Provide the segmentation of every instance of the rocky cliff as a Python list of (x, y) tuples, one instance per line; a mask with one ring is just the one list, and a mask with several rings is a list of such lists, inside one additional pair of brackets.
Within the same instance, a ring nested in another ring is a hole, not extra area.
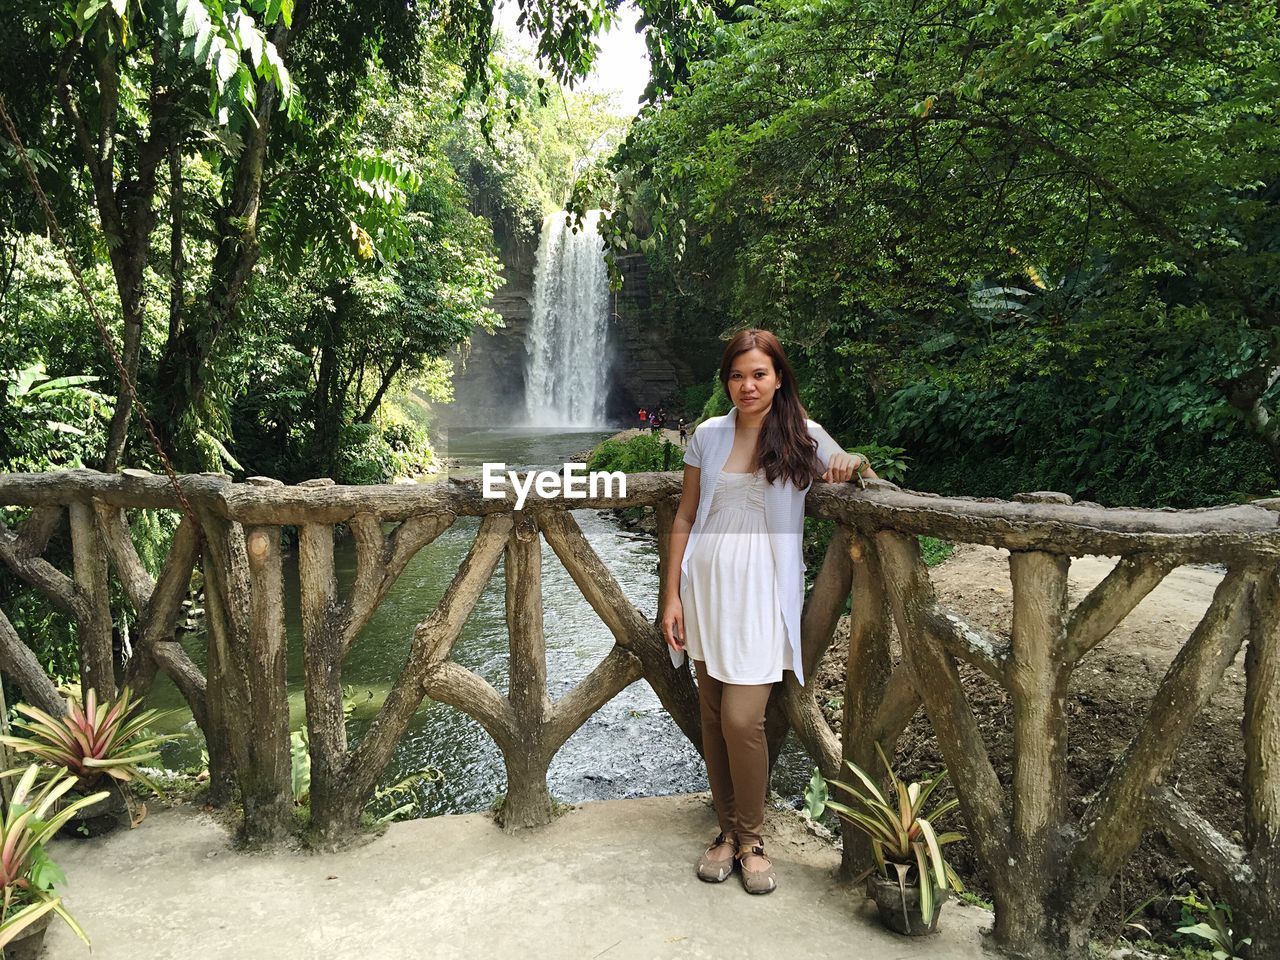
[[(499, 223), (494, 225), (506, 282), (493, 299), (492, 306), (503, 318), (505, 326), (492, 335), (477, 331), (472, 337), (469, 349), (455, 351), (455, 402), (437, 408), (438, 421), (448, 426), (466, 427), (507, 426), (521, 423), (524, 419), (526, 343), (533, 312), (533, 293), (537, 238), (509, 234)], [(694, 368), (688, 360), (688, 355), (654, 315), (648, 265), (640, 255), (623, 258), (623, 289), (610, 298), (614, 334), (612, 355), (601, 359), (608, 369), (611, 383), (606, 412), (611, 424), (631, 426), (638, 407), (673, 402), (678, 390), (711, 376), (711, 370)]]

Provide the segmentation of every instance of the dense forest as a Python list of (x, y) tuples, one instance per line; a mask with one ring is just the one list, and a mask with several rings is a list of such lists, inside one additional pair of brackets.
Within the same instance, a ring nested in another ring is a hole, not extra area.
[[(370, 482), (421, 469), (431, 460), (425, 409), (451, 391), (447, 351), (500, 322), (487, 303), (500, 282), (493, 226), (530, 237), (544, 214), (565, 204), (606, 206), (613, 253), (645, 253), (654, 269), (655, 317), (692, 337), (716, 336), (750, 323), (779, 331), (796, 354), (811, 410), (848, 442), (902, 450), (918, 489), (993, 495), (1049, 487), (1110, 504), (1197, 506), (1266, 493), (1276, 486), (1280, 430), (1272, 416), (1279, 349), (1275, 283), (1276, 182), (1274, 10), (1193, 2), (916, 4), (873, 2), (641, 5), (653, 70), (644, 105), (618, 149), (601, 151), (629, 123), (600, 98), (566, 88), (590, 67), (608, 6), (529, 5), (525, 13), (541, 62), (505, 53), (484, 10), (387, 4), (83, 3), (76, 8), (24, 0), (12, 21), (4, 101), (138, 397), (179, 468)], [(154, 453), (12, 145), (5, 139), (0, 217), (0, 367), (6, 371), (0, 467), (156, 465)]]
[[(590, 63), (590, 47), (545, 45), (543, 67), (505, 50), (484, 20), (460, 23), (451, 9), (413, 11), (398, 4), (187, 3), (85, 3), (70, 17), (60, 4), (27, 3), (5, 45), (17, 54), (2, 93), (85, 283), (160, 438), (180, 470), (212, 469), (297, 480), (321, 474), (359, 484), (415, 471), (431, 453), (422, 406), (450, 394), (449, 350), (501, 322), (487, 304), (501, 281), (492, 228), (534, 237), (545, 213), (560, 207), (575, 165), (621, 122), (603, 96), (563, 90), (549, 69), (567, 76)], [(0, 364), (10, 385), (0, 424), (0, 467), (13, 471), (65, 466), (156, 466), (155, 455), (14, 151), (6, 138), (0, 220), (4, 267), (0, 282)], [(555, 30), (587, 34), (592, 24), (555, 21)], [(30, 85), (32, 75), (57, 81)]]
[(615, 253), (643, 248), (655, 267), (663, 309), (687, 331), (756, 325), (778, 331), (797, 356), (810, 410), (848, 443), (903, 449), (915, 489), (992, 496), (1049, 488), (1110, 505), (1201, 506), (1266, 494), (1277, 486), (1280, 422), (1273, 418), (1280, 350), (1276, 277), (1280, 176), (1276, 118), (1278, 44), (1275, 5), (1140, 1), (1071, 3), (781, 0), (716, 7), (667, 26), (676, 70), (654, 74), (664, 92), (644, 110), (604, 174), (583, 185), (580, 202), (616, 205), (608, 230)]

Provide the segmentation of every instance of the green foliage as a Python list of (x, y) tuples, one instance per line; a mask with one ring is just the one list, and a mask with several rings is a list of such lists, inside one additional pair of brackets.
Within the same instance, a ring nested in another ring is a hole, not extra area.
[(683, 300), (672, 312), (719, 333), (751, 324), (784, 336), (821, 421), (840, 435), (872, 435), (911, 454), (915, 486), (992, 495), (1048, 487), (1109, 503), (1197, 505), (1270, 489), (1280, 457), (1280, 421), (1269, 414), (1280, 393), (1268, 374), (1280, 355), (1280, 312), (1274, 286), (1280, 209), (1270, 188), (1280, 174), (1280, 129), (1270, 108), (1280, 85), (1271, 67), (1280, 52), (1274, 9), (1252, 4), (1223, 9), (1197, 1), (1057, 4), (777, 0), (737, 17), (721, 11), (684, 33), (684, 78), (638, 120), (613, 162), (620, 197), (606, 234), (615, 252), (640, 251)]
[(24, 703), (15, 704), (15, 708), (22, 716), (12, 724), (21, 734), (0, 736), (0, 742), (19, 753), (32, 754), (55, 768), (64, 769), (76, 778), (73, 785), (80, 791), (92, 790), (104, 777), (124, 783), (136, 780), (159, 794), (159, 789), (141, 770), (142, 765), (159, 757), (158, 747), (162, 743), (181, 738), (180, 734), (165, 735), (147, 734), (146, 728), (169, 714), (153, 709), (143, 709), (126, 685), (113, 701), (98, 704), (95, 690), (90, 688), (83, 704), (71, 700), (65, 714), (55, 717)]
[(703, 420), (714, 417), (727, 415), (732, 408), (732, 404), (724, 387), (717, 376), (711, 389), (710, 395), (703, 405), (699, 419)]
[(339, 440), (337, 482), (345, 484), (373, 484), (390, 482), (396, 476), (397, 460), (395, 452), (374, 424), (358, 423), (343, 427)]
[(587, 471), (621, 471), (626, 473), (655, 472), (684, 469), (683, 449), (661, 435), (645, 433), (620, 441), (608, 439), (596, 447), (587, 462)]
[(955, 545), (932, 537), (924, 536), (918, 536), (924, 561), (928, 567), (935, 566), (945, 561), (954, 553)]
[(390, 482), (396, 477), (400, 461), (391, 445), (374, 424), (353, 424), (343, 428), (339, 448), (337, 477), (340, 483), (363, 484)]
[(826, 785), (817, 769), (805, 796), (815, 819), (826, 807), (869, 838), (879, 871), (885, 878), (897, 881), (905, 904), (905, 887), (910, 880), (918, 889), (922, 916), (932, 916), (935, 893), (953, 887), (963, 890), (963, 885), (942, 854), (942, 848), (964, 838), (957, 832), (938, 833), (934, 826), (958, 807), (959, 801), (954, 798), (939, 803), (926, 815), (924, 811), (930, 797), (946, 776), (945, 770), (921, 783), (905, 784), (897, 777), (878, 742), (875, 748), (890, 781), (892, 800), (887, 799), (873, 778), (851, 761), (846, 760), (845, 765), (858, 779), (859, 787), (833, 779), (830, 784), (852, 799), (853, 806), (829, 799), (822, 801), (821, 795)]
[(251, 122), (260, 84), (268, 85), (292, 116), (299, 110), (298, 97), (280, 53), (263, 30), (280, 22), (287, 27), (292, 24), (293, 0), (249, 0), (245, 3), (216, 0), (177, 0), (172, 7), (127, 0), (82, 0), (75, 6), (67, 5), (55, 28), (59, 42), (94, 40), (124, 53), (150, 41), (153, 30), (167, 46), (176, 48), (183, 63), (207, 76), (209, 111), (223, 124), (232, 124), (234, 129)]
[(847, 448), (848, 453), (859, 453), (866, 457), (877, 476), (887, 481), (897, 484), (902, 484), (909, 468), (908, 462), (912, 459), (904, 455), (906, 450), (901, 447), (870, 443)]
[(83, 375), (49, 378), (43, 362), (37, 360), (22, 368), (5, 371), (3, 375), (7, 382), (5, 401), (0, 407), (0, 469), (15, 471), (37, 471), (57, 467), (84, 467), (85, 459), (101, 452), (105, 423), (113, 406), (111, 399), (87, 386), (100, 380), (95, 376)]
[(88, 936), (62, 905), (53, 888), (65, 883), (65, 876), (48, 855), (47, 846), (60, 829), (79, 811), (106, 798), (108, 794), (104, 790), (65, 804), (59, 802), (75, 785), (75, 779), (62, 769), (54, 770), (37, 789), (36, 784), (40, 766), (32, 764), (25, 768), (6, 770), (0, 776), (19, 778), (0, 821), (0, 887), (3, 891), (3, 908), (0, 912), (0, 949), (30, 925), (49, 912), (55, 912), (84, 943), (89, 944)]
[(994, 913), (994, 905), (992, 901), (987, 900), (968, 890), (956, 891), (956, 896), (959, 901), (968, 905)]
[(6, 571), (0, 578), (0, 606), (11, 621), (16, 633), (31, 649), (37, 661), (55, 683), (73, 682), (79, 680), (79, 644), (75, 625), (40, 592), (17, 584)]
[(309, 804), (309, 793), (311, 782), (311, 766), (308, 728), (304, 726), (298, 730), (292, 731), (290, 735), (291, 785), (292, 795), (295, 805), (302, 806)]
[(1233, 921), (1230, 907), (1225, 904), (1201, 901), (1193, 892), (1180, 899), (1183, 926), (1179, 927), (1177, 932), (1190, 940), (1209, 942), (1214, 960), (1242, 960), (1239, 956), (1243, 948), (1251, 944), (1252, 938), (1236, 939), (1232, 926)]
[(547, 82), (537, 69), (508, 53), (492, 58), (495, 84), (466, 98), (447, 147), (451, 159), (469, 186), (477, 208), (486, 212), (505, 239), (535, 242), (545, 216), (567, 207), (579, 212), (611, 204), (613, 185), (602, 163), (625, 133), (626, 121), (604, 95), (587, 91), (569, 91)]
[(444, 782), (444, 772), (432, 767), (423, 767), (389, 786), (376, 788), (364, 811), (373, 818), (376, 825), (415, 818), (420, 811), (419, 789), (429, 784)]
[[(55, 3), (19, 0), (1, 93), (14, 113), (53, 202), (110, 323), (118, 294), (124, 325), (142, 326), (138, 377), (142, 398), (183, 468), (205, 466), (264, 473), (278, 464), (287, 480), (333, 465), (341, 424), (370, 421), (384, 395), (406, 389), (447, 351), (499, 319), (486, 305), (501, 280), (490, 226), (468, 207), (502, 216), (508, 197), (477, 204), (466, 179), (492, 159), (509, 178), (566, 188), (582, 158), (610, 149), (622, 126), (598, 95), (553, 92), (533, 67), (490, 60), (492, 7), (443, 1), (415, 6), (383, 0), (300, 5), (295, 18), (292, 0), (203, 0)], [(592, 34), (610, 21), (606, 6), (527, 0), (520, 13), (551, 71), (562, 79), (583, 75), (595, 57)], [(27, 233), (44, 230), (11, 151), (0, 150), (4, 235), (21, 261)], [(91, 327), (67, 328), (56, 328), (89, 357), (77, 366), (50, 356), (10, 356), (9, 344), (0, 344), (0, 371), (45, 359), (52, 376), (83, 373), (115, 381)], [(305, 362), (326, 349), (341, 353), (324, 384), (306, 383)], [(488, 139), (499, 114), (527, 148), (514, 154)], [(1, 313), (26, 272), (26, 263), (6, 270), (0, 292)], [(286, 374), (247, 399), (262, 367)], [(68, 96), (54, 97), (54, 84), (32, 85), (29, 76), (60, 76)], [(145, 439), (135, 430), (129, 461), (148, 463)], [(328, 313), (342, 329), (323, 340), (316, 317)], [(318, 433), (318, 451), (297, 440)], [(58, 319), (83, 308), (71, 302)]]
[(692, 423), (695, 419), (703, 416), (703, 412), (714, 391), (714, 387), (708, 383), (702, 384), (693, 384), (683, 388), (678, 392), (676, 400), (676, 409), (679, 415), (683, 415), (688, 423)]
[(805, 803), (804, 810), (811, 820), (818, 820), (825, 810), (829, 797), (827, 784), (820, 772), (819, 768), (815, 766), (810, 780), (805, 789), (804, 794)]
[(154, 578), (159, 578), (167, 558), (174, 534), (181, 520), (181, 515), (175, 511), (143, 510), (129, 511), (131, 535), (140, 559), (148, 573)]

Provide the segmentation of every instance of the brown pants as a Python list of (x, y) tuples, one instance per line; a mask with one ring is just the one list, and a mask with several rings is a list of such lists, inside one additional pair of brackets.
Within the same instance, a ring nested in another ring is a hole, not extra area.
[(693, 660), (699, 691), (703, 747), (714, 804), (721, 832), (737, 832), (740, 844), (760, 843), (769, 768), (768, 748), (764, 730), (764, 714), (773, 684), (741, 685), (724, 683), (708, 675), (704, 661)]

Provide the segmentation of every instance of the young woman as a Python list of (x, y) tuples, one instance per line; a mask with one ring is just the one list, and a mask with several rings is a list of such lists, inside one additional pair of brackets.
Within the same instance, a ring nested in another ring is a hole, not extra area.
[(796, 381), (777, 338), (766, 330), (750, 329), (738, 333), (727, 345), (718, 374), (734, 407), (727, 416), (709, 419), (697, 427), (686, 448), (682, 496), (670, 537), (669, 576), (662, 602), (661, 625), (675, 665), (680, 667), (686, 654), (693, 660), (699, 692), (704, 753), (720, 832), (698, 861), (697, 875), (707, 882), (723, 882), (737, 865), (746, 891), (767, 894), (777, 887), (772, 865), (764, 853), (762, 831), (769, 765), (763, 715), (773, 685), (790, 669), (803, 685), (799, 624), (803, 589), (802, 539), (805, 495), (815, 478), (834, 483), (875, 475), (863, 457), (846, 453), (817, 423), (808, 419), (796, 392)]

